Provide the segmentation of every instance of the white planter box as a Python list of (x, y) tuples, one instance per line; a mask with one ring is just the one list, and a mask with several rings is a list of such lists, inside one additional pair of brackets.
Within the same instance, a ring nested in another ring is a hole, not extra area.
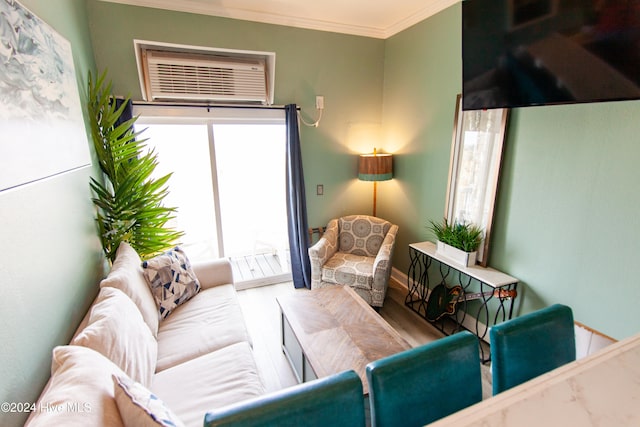
[(477, 251), (471, 252), (466, 252), (439, 241), (437, 241), (436, 250), (437, 253), (448, 258), (457, 263), (464, 266), (469, 267), (476, 265)]

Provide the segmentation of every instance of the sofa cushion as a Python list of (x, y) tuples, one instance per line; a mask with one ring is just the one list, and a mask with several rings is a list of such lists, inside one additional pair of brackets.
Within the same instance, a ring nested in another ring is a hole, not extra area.
[(158, 333), (158, 358), (156, 366), (156, 373), (178, 364), (232, 344), (250, 340), (234, 286), (228, 284), (205, 289), (200, 292), (187, 303), (177, 307), (171, 316), (161, 322)]
[(121, 290), (135, 303), (154, 336), (157, 336), (159, 319), (157, 307), (153, 296), (142, 271), (141, 260), (136, 251), (127, 242), (122, 242), (118, 248), (114, 262), (111, 271), (105, 279), (100, 283), (100, 287), (113, 287)]
[(134, 381), (129, 378), (113, 375), (116, 403), (125, 427), (180, 427), (185, 426), (172, 411), (168, 408), (166, 404), (145, 387), (141, 384)]
[(265, 390), (257, 370), (251, 348), (247, 342), (232, 345), (189, 361), (158, 373), (155, 376), (151, 390), (170, 407), (186, 426), (201, 427), (203, 423), (205, 413), (213, 408), (217, 408), (265, 394)]
[(341, 252), (337, 252), (322, 266), (322, 281), (324, 282), (347, 285), (354, 288), (371, 290), (373, 286), (373, 265), (375, 258)]
[(136, 305), (121, 290), (114, 288), (106, 287), (101, 289), (97, 298), (90, 311), (88, 325), (72, 340), (71, 344), (84, 346), (94, 349), (112, 361), (134, 380), (146, 385), (150, 385), (155, 369), (157, 357), (157, 342), (142, 317)]
[(351, 215), (339, 219), (339, 251), (346, 253), (371, 257), (376, 256), (385, 237), (391, 226), (389, 222), (378, 218), (360, 215)]
[(123, 425), (114, 397), (114, 388), (111, 375), (126, 376), (115, 364), (97, 352), (86, 347), (72, 346), (58, 346), (53, 350), (52, 369), (52, 376), (40, 397), (36, 406), (39, 410), (31, 413), (26, 425), (30, 427), (49, 426), (81, 427), (90, 426), (109, 426), (118, 427)]
[(177, 307), (190, 299), (200, 291), (200, 284), (184, 251), (178, 247), (175, 248), (146, 261), (142, 264), (144, 276), (149, 284), (153, 295), (158, 306), (160, 317), (162, 320), (167, 318), (172, 311)]

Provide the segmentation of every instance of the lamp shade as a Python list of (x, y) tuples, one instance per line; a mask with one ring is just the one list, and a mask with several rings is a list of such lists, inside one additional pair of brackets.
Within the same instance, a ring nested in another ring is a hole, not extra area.
[(368, 181), (382, 181), (391, 180), (393, 176), (393, 156), (390, 154), (377, 154), (365, 154), (359, 156), (358, 176), (359, 180)]

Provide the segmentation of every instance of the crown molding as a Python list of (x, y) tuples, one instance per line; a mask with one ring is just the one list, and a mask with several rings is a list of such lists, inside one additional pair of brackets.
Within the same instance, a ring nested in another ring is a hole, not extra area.
[(340, 33), (374, 38), (385, 39), (427, 18), (456, 3), (461, 0), (435, 0), (425, 7), (389, 27), (385, 28), (370, 26), (362, 26), (295, 16), (288, 16), (236, 8), (214, 4), (204, 4), (200, 1), (184, 0), (100, 0), (107, 2), (183, 12), (215, 16), (227, 18), (307, 29)]
[(424, 20), (463, 0), (432, 0), (428, 5), (385, 29), (384, 36), (385, 39), (390, 37)]

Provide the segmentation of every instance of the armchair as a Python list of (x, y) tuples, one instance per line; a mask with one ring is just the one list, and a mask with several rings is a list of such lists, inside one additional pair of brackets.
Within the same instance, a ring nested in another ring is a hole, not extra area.
[(380, 218), (363, 215), (353, 215), (331, 220), (328, 225), (322, 237), (316, 244), (309, 248), (309, 253), (311, 268), (311, 289), (337, 285), (348, 285), (370, 305), (374, 307), (382, 307), (386, 293), (391, 272), (391, 262), (398, 226)]

